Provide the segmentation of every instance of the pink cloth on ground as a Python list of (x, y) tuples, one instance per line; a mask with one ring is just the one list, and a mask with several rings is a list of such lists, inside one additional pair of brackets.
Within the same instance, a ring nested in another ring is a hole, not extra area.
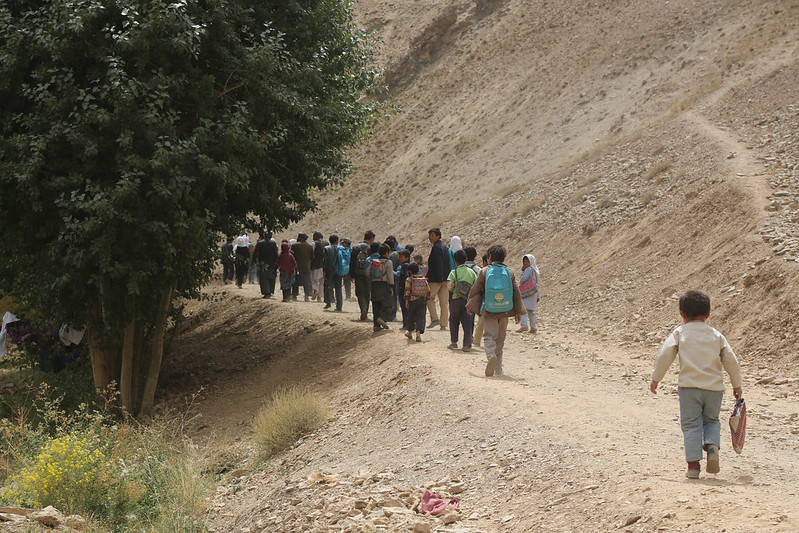
[(453, 499), (448, 502), (444, 502), (436, 493), (425, 489), (421, 501), (422, 511), (433, 515), (437, 515), (443, 513), (451, 505), (455, 511), (460, 511), (459, 501), (457, 499)]

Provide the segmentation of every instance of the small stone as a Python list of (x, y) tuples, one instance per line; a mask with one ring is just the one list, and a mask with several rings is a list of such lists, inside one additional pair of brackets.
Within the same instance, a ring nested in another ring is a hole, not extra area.
[(70, 515), (65, 518), (64, 523), (69, 527), (76, 530), (81, 531), (86, 528), (86, 520), (82, 516), (78, 515)]
[(357, 500), (354, 505), (355, 509), (363, 509), (367, 507), (368, 504), (369, 503), (363, 500)]
[(502, 523), (504, 524), (509, 522), (515, 518), (515, 516), (513, 515), (507, 515), (502, 517), (501, 522)]
[(449, 487), (449, 492), (452, 494), (458, 494), (462, 493), (465, 489), (465, 484), (463, 483), (457, 483)]
[(632, 516), (628, 517), (624, 524), (620, 527), (626, 527), (631, 525), (639, 521), (642, 517), (639, 515), (634, 515), (636, 516)]
[(444, 525), (448, 525), (456, 522), (461, 520), (461, 516), (459, 514), (453, 513), (449, 513), (451, 514), (448, 514), (443, 517), (443, 521)]
[(431, 533), (432, 530), (430, 525), (426, 523), (416, 523), (413, 528), (412, 532), (415, 533)]
[(394, 498), (389, 498), (380, 503), (380, 506), (385, 507), (396, 508), (400, 507), (405, 508), (405, 504), (401, 500)]
[(383, 507), (382, 510), (385, 516), (389, 517), (396, 514), (409, 514), (412, 512), (403, 506), (404, 507)]
[(51, 527), (56, 527), (62, 525), (65, 519), (64, 515), (52, 506), (49, 506), (41, 510), (35, 511), (29, 515), (29, 519), (37, 522), (43, 525)]

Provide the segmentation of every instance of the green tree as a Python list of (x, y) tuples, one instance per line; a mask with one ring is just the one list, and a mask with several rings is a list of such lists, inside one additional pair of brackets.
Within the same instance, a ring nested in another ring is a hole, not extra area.
[(175, 294), (190, 295), (206, 282), (212, 270), (219, 236), (243, 228), (280, 228), (299, 219), (316, 205), (310, 192), (341, 183), (350, 169), (345, 150), (359, 142), (384, 108), (368, 95), (374, 89), (376, 76), (371, 66), (374, 39), (355, 28), (349, 3), (338, 0), (6, 0), (0, 2), (0, 252), (0, 289), (42, 316), (88, 327), (95, 385), (100, 389), (117, 380), (123, 405), (131, 413), (151, 410), (161, 362), (167, 316)]

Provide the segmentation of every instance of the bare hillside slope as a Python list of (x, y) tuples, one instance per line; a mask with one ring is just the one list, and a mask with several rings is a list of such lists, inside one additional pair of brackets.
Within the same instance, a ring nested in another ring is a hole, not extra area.
[(403, 112), (383, 123), (374, 137), (354, 154), (356, 170), (345, 186), (319, 195), (320, 210), (289, 231), (317, 229), (357, 237), (370, 228), (381, 238), (391, 234), (425, 249), (427, 228), (440, 225), (446, 236), (458, 235), (481, 250), (494, 241), (508, 245), (515, 268), (523, 253), (535, 253), (543, 272), (544, 296), (541, 311), (544, 323), (566, 325), (627, 342), (657, 342), (674, 322), (674, 295), (690, 286), (706, 288), (713, 296), (715, 321), (746, 353), (780, 364), (792, 362), (796, 332), (792, 323), (799, 304), (796, 294), (799, 199), (796, 168), (799, 158), (798, 60), (799, 2), (637, 1), (592, 3), (569, 1), (398, 2), (363, 0), (357, 5), (359, 22), (384, 36), (385, 79)]

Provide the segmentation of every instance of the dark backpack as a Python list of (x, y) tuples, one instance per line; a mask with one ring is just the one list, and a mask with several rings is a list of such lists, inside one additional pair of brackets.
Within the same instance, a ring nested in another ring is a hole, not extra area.
[(369, 256), (369, 248), (367, 244), (363, 243), (359, 246), (359, 251), (356, 257), (356, 275), (367, 275), (366, 270), (366, 263)]
[(468, 300), (473, 284), (466, 281), (458, 281), (457, 270), (456, 268), (455, 274), (454, 293), (453, 298), (460, 298)]

